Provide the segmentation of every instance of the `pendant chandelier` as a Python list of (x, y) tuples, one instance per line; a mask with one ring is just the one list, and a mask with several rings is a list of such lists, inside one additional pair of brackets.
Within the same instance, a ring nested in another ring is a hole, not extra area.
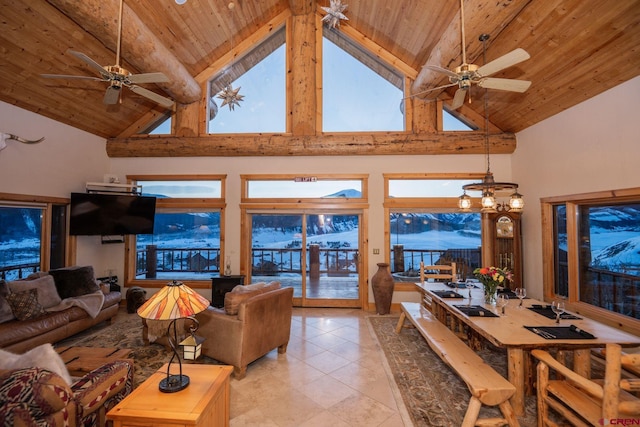
[[(463, 195), (459, 197), (458, 206), (461, 211), (466, 212), (471, 211), (472, 203), (471, 197), (467, 195), (467, 191), (474, 191), (481, 192), (482, 196), (481, 203), (481, 212), (486, 213), (492, 213), (500, 211), (522, 212), (524, 205), (523, 196), (518, 193), (518, 184), (507, 182), (496, 182), (490, 169), (489, 119), (488, 118), (488, 92), (485, 87), (484, 96), (485, 126), (485, 149), (487, 169), (486, 173), (481, 182), (462, 185)], [(510, 198), (508, 203), (499, 203), (496, 198), (497, 194), (501, 192), (511, 192)], [(483, 44), (483, 59), (486, 64), (486, 41), (490, 36), (486, 34), (482, 34), (479, 39)]]

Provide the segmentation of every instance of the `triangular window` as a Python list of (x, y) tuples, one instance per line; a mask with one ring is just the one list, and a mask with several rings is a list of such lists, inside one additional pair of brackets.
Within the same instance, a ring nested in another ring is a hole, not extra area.
[[(249, 133), (274, 132), (281, 133), (286, 131), (286, 71), (285, 30), (282, 28), (260, 44), (225, 68), (209, 82), (208, 132), (213, 134), (228, 133)], [(224, 101), (219, 96), (228, 85), (234, 90), (239, 89), (238, 94), (244, 97), (236, 103), (222, 105)]]
[(455, 115), (449, 112), (447, 109), (443, 108), (442, 114), (443, 120), (443, 131), (470, 131), (475, 130), (478, 128), (473, 128)]
[(403, 96), (404, 80), (403, 75), (382, 61), (335, 29), (324, 27), (323, 34), (322, 74), (323, 104), (323, 122), (322, 127), (324, 132), (375, 131), (403, 131), (405, 121), (401, 105)]

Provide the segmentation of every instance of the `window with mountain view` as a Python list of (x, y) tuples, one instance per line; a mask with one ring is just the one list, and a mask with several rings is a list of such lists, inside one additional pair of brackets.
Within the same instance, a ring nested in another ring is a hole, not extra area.
[(220, 177), (202, 178), (191, 180), (185, 178), (178, 180), (168, 178), (167, 180), (156, 179), (150, 180), (138, 177), (135, 182), (142, 186), (142, 195), (157, 197), (153, 234), (135, 236), (135, 254), (130, 254), (130, 263), (136, 267), (132, 274), (132, 280), (160, 281), (164, 283), (170, 279), (191, 280), (207, 280), (221, 273), (223, 252), (221, 247), (223, 195), (224, 180)]
[(7, 200), (0, 200), (0, 279), (11, 281), (24, 278), (35, 272), (65, 266), (66, 230), (66, 207), (62, 202), (52, 203), (44, 201), (40, 203), (24, 203)]
[(480, 267), (482, 238), (481, 227), (481, 216), (479, 212), (462, 213), (457, 210), (457, 202), (462, 186), (472, 180), (434, 174), (430, 176), (419, 175), (385, 174), (386, 195), (385, 202), (389, 240), (388, 247), (391, 272), (397, 282), (415, 282), (419, 275), (420, 263), (432, 265), (456, 263), (457, 275), (462, 278), (472, 277), (473, 269)]
[(545, 295), (549, 297), (561, 296), (566, 298), (569, 304), (580, 307), (581, 312), (596, 317), (605, 315), (610, 320), (612, 315), (623, 324), (629, 319), (640, 319), (640, 191), (609, 192), (616, 195), (608, 198), (601, 193), (588, 194), (562, 198), (543, 199), (543, 215), (544, 235), (551, 243), (548, 247), (554, 250), (544, 252), (545, 261), (554, 267), (553, 274), (545, 272)]
[(640, 320), (640, 203), (619, 205), (615, 204), (601, 204), (593, 206), (580, 206), (579, 211), (579, 297), (580, 301)]

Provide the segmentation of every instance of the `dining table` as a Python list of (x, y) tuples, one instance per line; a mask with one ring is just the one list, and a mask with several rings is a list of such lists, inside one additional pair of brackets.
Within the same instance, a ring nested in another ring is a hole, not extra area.
[(591, 348), (605, 347), (609, 343), (615, 343), (625, 347), (640, 346), (640, 337), (576, 313), (568, 312), (562, 314), (559, 324), (551, 311), (549, 304), (532, 298), (519, 299), (510, 298), (502, 314), (502, 309), (493, 304), (485, 304), (483, 286), (478, 281), (473, 288), (467, 289), (464, 284), (429, 282), (420, 282), (415, 284), (423, 298), (423, 304), (431, 304), (429, 308), (442, 322), (447, 322), (453, 327), (466, 326), (468, 334), (485, 340), (497, 347), (506, 349), (508, 379), (517, 389), (510, 402), (517, 416), (524, 415), (525, 395), (531, 384), (526, 381), (529, 370), (529, 352), (533, 349), (556, 350), (573, 353), (573, 369), (585, 377), (591, 377)]

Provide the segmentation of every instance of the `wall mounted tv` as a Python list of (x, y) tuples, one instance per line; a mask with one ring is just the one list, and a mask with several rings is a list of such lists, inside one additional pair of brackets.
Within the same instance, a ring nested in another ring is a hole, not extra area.
[(135, 234), (153, 234), (156, 202), (156, 197), (116, 194), (82, 193), (72, 193), (70, 200), (70, 235), (100, 235), (105, 236)]

